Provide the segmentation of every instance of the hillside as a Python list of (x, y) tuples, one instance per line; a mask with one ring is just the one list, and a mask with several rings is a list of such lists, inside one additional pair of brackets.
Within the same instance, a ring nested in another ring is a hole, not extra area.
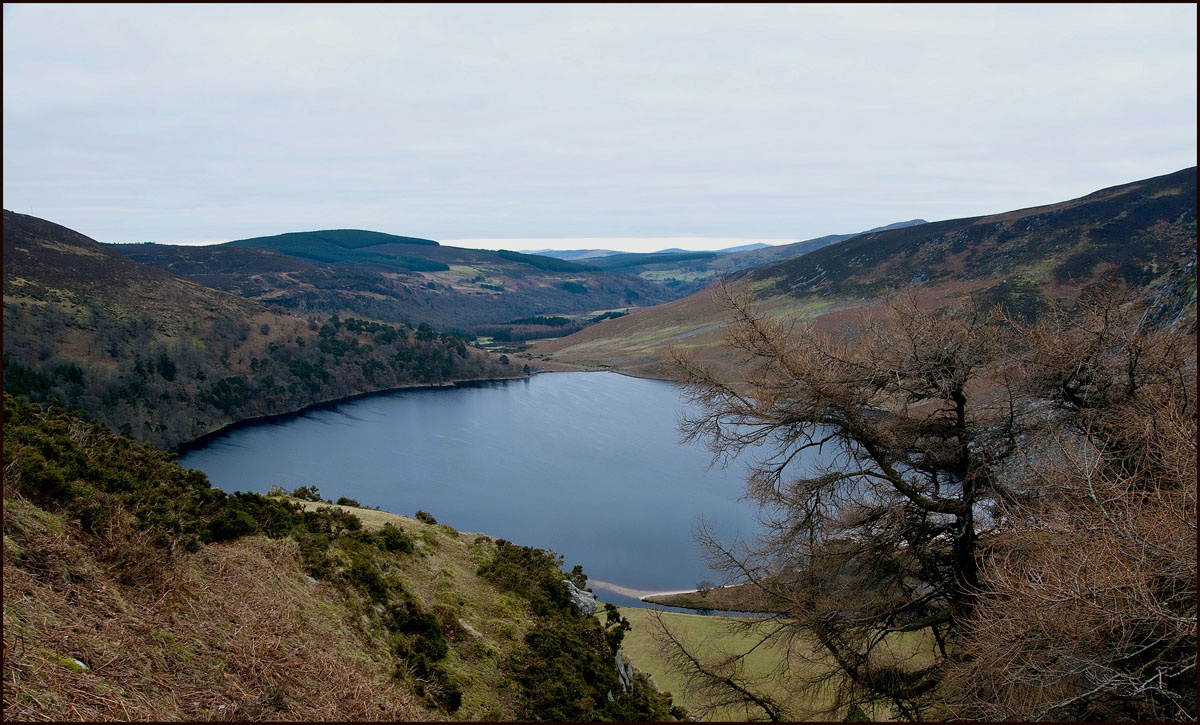
[(792, 260), (755, 269), (747, 276), (754, 281), (770, 280), (776, 291), (794, 296), (813, 294), (870, 295), (890, 286), (934, 283), (946, 280), (981, 280), (990, 278), (1021, 277), (1038, 286), (1092, 281), (1104, 265), (1118, 265), (1118, 275), (1136, 286), (1146, 285), (1195, 252), (1197, 175), (1195, 167), (1170, 174), (1097, 191), (1081, 198), (1054, 204), (979, 217), (942, 221), (863, 235)]
[(195, 322), (212, 320), (222, 316), (249, 318), (264, 313), (262, 306), (218, 292), (112, 253), (108, 248), (77, 232), (49, 221), (4, 210), (3, 225), (4, 297), (57, 305), (64, 310), (77, 310), (99, 305), (115, 317), (134, 316), (153, 309), (166, 334), (177, 334)]
[(622, 687), (612, 660), (624, 632), (619, 616), (599, 620), (579, 612), (564, 584), (562, 561), (553, 554), (438, 525), (425, 513), (414, 519), (354, 507), (214, 490), (201, 472), (183, 470), (166, 454), (134, 443), (56, 408), (45, 410), (4, 395), (4, 712), (6, 720), (369, 720), (671, 720), (672, 707), (639, 673), (630, 688)]
[(169, 448), (244, 418), (296, 411), (314, 403), (372, 391), (417, 384), (448, 384), (455, 380), (520, 375), (520, 371), (422, 323), (414, 327), (310, 315), (308, 319), (271, 310), (258, 303), (206, 287), (133, 261), (77, 232), (38, 218), (4, 211), (4, 390), (38, 401), (55, 399), (133, 438)]
[(475, 250), (442, 245), (432, 241), (358, 230), (337, 230), (285, 234), (201, 247), (149, 244), (111, 245), (111, 249), (137, 261), (264, 304), (279, 312), (353, 315), (394, 323), (428, 323), (440, 328), (468, 329), (476, 325), (503, 323), (511, 319), (548, 314), (578, 314), (633, 305), (654, 305), (679, 296), (663, 286), (630, 275), (613, 274), (574, 262), (518, 252)]
[[(1170, 174), (1098, 191), (1081, 198), (1045, 206), (980, 217), (935, 222), (859, 235), (790, 259), (754, 267), (729, 278), (732, 291), (752, 294), (764, 312), (783, 317), (814, 318), (822, 325), (844, 326), (888, 289), (915, 284), (924, 305), (940, 306), (973, 294), (985, 304), (1001, 303), (1016, 314), (1037, 314), (1039, 297), (1070, 298), (1117, 266), (1117, 275), (1154, 298), (1160, 296), (1164, 314), (1182, 314), (1195, 320), (1197, 176), (1195, 167)], [(725, 364), (721, 328), (727, 321), (723, 304), (707, 289), (685, 298), (608, 321), (564, 338), (537, 343), (522, 358), (542, 364), (563, 363), (593, 368), (613, 368), (658, 378), (668, 374), (661, 361), (671, 345), (695, 350), (703, 362)]]

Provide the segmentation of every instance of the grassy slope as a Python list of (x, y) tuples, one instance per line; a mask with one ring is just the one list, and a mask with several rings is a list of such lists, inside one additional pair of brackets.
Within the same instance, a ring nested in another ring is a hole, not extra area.
[(391, 680), (387, 647), (350, 617), (341, 596), (325, 584), (312, 583), (304, 574), (294, 541), (256, 537), (207, 546), (180, 559), (154, 588), (123, 585), (75, 533), (76, 525), (23, 501), (6, 497), (4, 563), (4, 715), (7, 720), (65, 720), (430, 719), (435, 715), (416, 704), (418, 699)]
[[(567, 337), (535, 343), (527, 353), (515, 355), (515, 360), (539, 364), (553, 362), (594, 369), (616, 369), (632, 374), (650, 377), (670, 377), (665, 361), (671, 347), (695, 351), (701, 360), (719, 366), (732, 366), (732, 359), (722, 347), (722, 328), (727, 322), (727, 314), (720, 300), (711, 289), (656, 307), (633, 311), (627, 316), (594, 325)], [(828, 299), (797, 299), (782, 295), (776, 295), (759, 301), (764, 310), (776, 315), (807, 317), (855, 306), (855, 301)], [(735, 282), (734, 287), (748, 289), (748, 282)]]
[[(343, 506), (333, 506), (358, 516), (366, 530), (380, 530), (387, 523), (412, 536), (419, 556), (402, 561), (400, 572), (406, 590), (416, 595), (428, 610), (437, 605), (450, 607), (463, 627), (454, 633), (445, 666), (463, 686), (464, 697), (462, 709), (455, 713), (455, 718), (470, 720), (504, 720), (514, 718), (513, 702), (505, 693), (507, 685), (498, 665), (534, 624), (526, 603), (514, 594), (498, 591), (475, 573), (495, 550), (495, 540), (485, 535), (453, 531), (449, 526), (427, 524), (408, 517), (377, 510)], [(314, 510), (330, 505), (288, 499)]]
[[(778, 702), (792, 720), (824, 719), (815, 709), (828, 704), (825, 700), (815, 703), (789, 688), (787, 676), (780, 677), (780, 668), (789, 657), (784, 645), (753, 648), (764, 633), (777, 625), (766, 623), (754, 625), (748, 620), (666, 612), (660, 612), (664, 624), (678, 637), (687, 642), (704, 658), (715, 659), (723, 655), (751, 652), (745, 659), (742, 674), (746, 681), (755, 683), (754, 689)], [(638, 608), (621, 608), (622, 615), (629, 619), (633, 627), (623, 642), (622, 651), (634, 665), (650, 674), (659, 690), (673, 694), (676, 702), (693, 712), (703, 704), (702, 697), (690, 691), (684, 677), (673, 670), (663, 652), (658, 624), (650, 610)], [(745, 721), (749, 719), (763, 720), (762, 710), (726, 704), (703, 714), (704, 721)], [(792, 654), (788, 666), (793, 668), (792, 677), (810, 668), (798, 654)]]
[[(153, 587), (124, 585), (78, 536), (78, 524), (19, 499), (5, 498), (4, 567), (5, 718), (21, 720), (118, 719), (424, 720), (445, 718), (392, 678), (393, 659), (370, 604), (306, 575), (295, 540), (254, 536), (208, 546), (179, 558)], [(365, 529), (378, 530), (387, 522), (413, 537), (418, 555), (395, 558), (389, 573), (429, 611), (440, 605), (453, 612), (459, 625), (448, 633), (450, 650), (442, 664), (463, 691), (462, 706), (452, 716), (459, 720), (520, 720), (513, 691), (499, 664), (517, 648), (536, 621), (525, 599), (497, 589), (475, 573), (496, 549), (494, 539), (371, 509), (336, 507), (361, 517)], [(314, 511), (327, 505), (301, 502)]]
[(153, 313), (165, 335), (177, 335), (190, 326), (220, 317), (255, 318), (268, 312), (260, 305), (216, 291), (125, 258), (82, 234), (45, 220), (4, 210), (3, 238), (4, 266), (3, 289), (5, 302), (23, 301), (30, 305), (57, 304), (69, 312), (80, 311), (88, 304), (100, 305), (117, 317), (133, 317), (146, 312)]
[[(692, 712), (703, 703), (690, 691), (683, 677), (672, 671), (663, 653), (657, 636), (658, 626), (648, 609), (623, 607), (619, 610), (633, 625), (622, 643), (622, 653), (636, 667), (650, 674), (659, 690), (671, 693), (675, 701)], [(685, 640), (696, 644), (701, 655), (712, 657), (723, 652), (743, 652), (749, 650), (756, 641), (753, 634), (737, 631), (730, 627), (731, 621), (721, 617), (662, 612), (663, 622)], [(772, 649), (760, 649), (747, 658), (745, 673), (752, 677), (768, 677), (782, 660), (782, 653)], [(703, 717), (704, 721), (743, 721), (752, 716), (761, 720), (761, 711), (748, 711), (738, 707), (721, 707)], [(789, 705), (794, 717), (801, 718), (807, 703), (793, 702), (782, 682), (766, 688), (767, 694)]]
[[(783, 637), (768, 645), (756, 647), (765, 634), (776, 631), (779, 625), (768, 621), (655, 611), (639, 608), (621, 607), (620, 612), (632, 625), (622, 644), (622, 654), (638, 668), (650, 675), (655, 686), (661, 691), (672, 694), (674, 701), (693, 713), (704, 704), (703, 697), (690, 690), (683, 675), (675, 672), (664, 652), (657, 618), (678, 638), (710, 663), (723, 655), (746, 654), (740, 674), (743, 682), (750, 683), (753, 690), (769, 697), (781, 705), (788, 720), (827, 720), (831, 717), (820, 709), (832, 704), (833, 692), (813, 698), (792, 685), (794, 681), (818, 670), (811, 657), (820, 663), (823, 655), (801, 639), (792, 640), (790, 651)], [(744, 721), (748, 719), (763, 720), (762, 710), (753, 707), (727, 705), (714, 708), (703, 716), (704, 721)], [(888, 656), (903, 659), (921, 656), (922, 640), (914, 635), (896, 635)], [(891, 711), (880, 706), (867, 714), (873, 721), (891, 720)]]

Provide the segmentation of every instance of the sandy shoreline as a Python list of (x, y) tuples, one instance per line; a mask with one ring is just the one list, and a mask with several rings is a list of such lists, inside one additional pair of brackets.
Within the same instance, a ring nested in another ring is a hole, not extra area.
[(697, 590), (692, 589), (688, 590), (661, 591), (636, 589), (620, 585), (589, 578), (587, 581), (587, 586), (613, 592), (620, 595), (643, 600), (647, 597), (655, 596), (691, 593)]

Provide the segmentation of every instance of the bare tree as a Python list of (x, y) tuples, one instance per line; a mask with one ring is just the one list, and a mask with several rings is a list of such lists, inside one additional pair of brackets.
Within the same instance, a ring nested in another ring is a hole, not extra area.
[(859, 715), (882, 704), (899, 717), (1196, 719), (1196, 340), (1193, 332), (1156, 328), (1130, 292), (1108, 285), (1083, 295), (1073, 310), (1053, 307), (1040, 323), (1023, 325), (973, 305), (929, 311), (909, 294), (887, 299), (882, 314), (837, 335), (766, 317), (723, 284), (717, 288), (733, 315), (725, 340), (739, 354), (738, 377), (727, 381), (683, 352), (672, 354), (681, 383), (700, 412), (681, 424), (686, 437), (705, 441), (720, 463), (753, 452), (746, 496), (765, 507), (765, 533), (753, 541), (730, 545), (704, 529), (699, 537), (716, 565), (773, 604), (784, 603), (777, 625), (758, 642), (782, 647), (805, 664), (775, 673), (823, 711), (790, 714), (744, 674), (742, 653), (705, 658), (664, 627), (663, 634), (676, 666), (711, 703), (740, 703), (765, 719), (799, 715)]
[[(826, 334), (809, 325), (772, 319), (757, 312), (752, 301), (718, 285), (734, 320), (726, 331), (726, 344), (740, 354), (737, 379), (726, 380), (678, 350), (672, 354), (681, 386), (700, 411), (680, 424), (687, 439), (703, 440), (721, 463), (753, 451), (746, 494), (766, 511), (765, 534), (738, 549), (705, 534), (701, 541), (728, 575), (785, 604), (788, 630), (804, 634), (806, 667), (791, 672), (793, 689), (810, 691), (814, 702), (827, 702), (823, 715), (840, 715), (882, 704), (900, 716), (914, 719), (936, 715), (943, 664), (952, 656), (947, 638), (971, 614), (979, 587), (980, 542), (992, 524), (994, 504), (1007, 495), (1004, 473), (1034, 408), (1014, 383), (1018, 377), (1009, 362), (1017, 340), (999, 313), (970, 306), (957, 310), (925, 309), (912, 294), (887, 298), (881, 315), (863, 318), (852, 333)], [(805, 460), (819, 451), (827, 460), (820, 466)]]
[(1071, 316), (1059, 310), (1041, 324), (1021, 330), (1029, 344), (1026, 386), (1043, 394), (1058, 411), (1029, 450), (1028, 480), (1035, 495), (1006, 505), (982, 579), (984, 592), (957, 645), (962, 656), (949, 668), (944, 690), (958, 718), (1034, 720), (1092, 719), (1153, 721), (1196, 719), (1197, 576), (1196, 521), (1196, 341), (1194, 335), (1146, 326), (1144, 312), (1110, 289), (1089, 299)]

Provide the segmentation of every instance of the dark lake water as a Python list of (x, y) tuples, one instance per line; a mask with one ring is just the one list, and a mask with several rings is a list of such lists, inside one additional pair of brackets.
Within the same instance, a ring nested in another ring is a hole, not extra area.
[(702, 516), (725, 538), (752, 536), (758, 529), (756, 506), (737, 500), (742, 491), (743, 464), (709, 470), (710, 454), (700, 444), (682, 445), (676, 425), (685, 403), (671, 384), (608, 373), (553, 373), (522, 380), (483, 383), (446, 389), (414, 389), (353, 400), (286, 419), (233, 430), (179, 457), (182, 466), (203, 470), (218, 488), (266, 493), (276, 483), (289, 491), (301, 485), (317, 485), (325, 498), (350, 497), (365, 505), (411, 516), (420, 508), (461, 532), (479, 532), (563, 554), (566, 568), (581, 564), (599, 598), (619, 604), (638, 603), (602, 582), (638, 592), (694, 589), (698, 581), (720, 579), (706, 565), (692, 535)]

